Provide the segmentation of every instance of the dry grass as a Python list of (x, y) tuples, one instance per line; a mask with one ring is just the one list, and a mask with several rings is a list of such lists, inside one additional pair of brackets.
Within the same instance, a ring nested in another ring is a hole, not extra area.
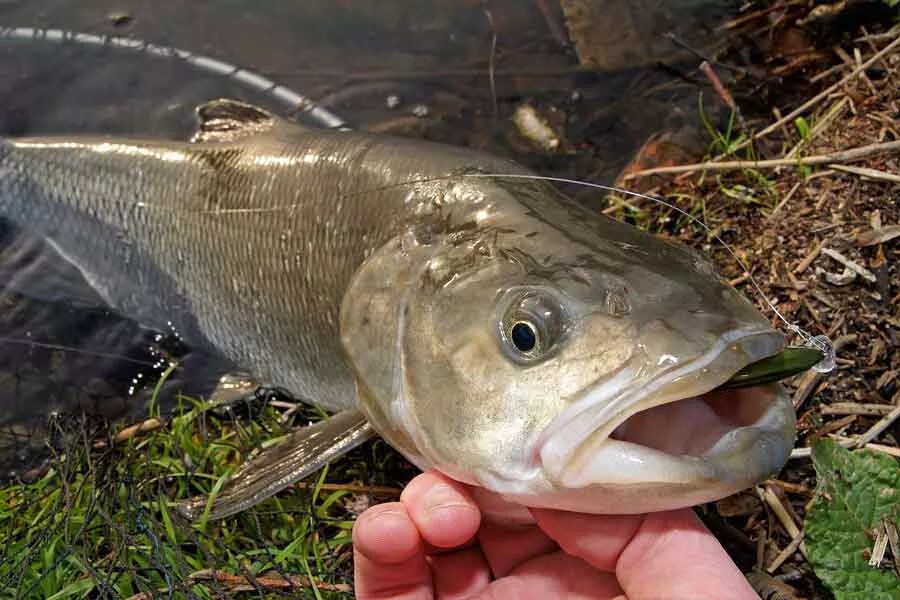
[[(787, 319), (815, 335), (826, 334), (839, 345), (836, 371), (826, 376), (809, 373), (792, 382), (799, 432), (795, 456), (779, 476), (763, 486), (701, 509), (708, 521), (742, 567), (763, 572), (754, 579), (763, 592), (772, 575), (798, 597), (828, 598), (828, 593), (819, 586), (804, 555), (801, 531), (804, 513), (815, 489), (815, 475), (808, 461), (808, 441), (829, 435), (852, 447), (865, 447), (900, 457), (900, 381), (900, 261), (895, 226), (900, 223), (900, 153), (896, 148), (849, 163), (826, 161), (816, 167), (804, 163), (803, 156), (844, 154), (851, 149), (900, 140), (900, 31), (872, 43), (863, 38), (856, 47), (864, 58), (894, 42), (893, 50), (858, 75), (843, 79), (841, 70), (832, 70), (831, 79), (843, 81), (796, 119), (772, 130), (765, 142), (772, 159), (787, 158), (785, 167), (770, 163), (764, 170), (752, 164), (757, 158), (731, 134), (717, 133), (712, 153), (730, 161), (751, 159), (739, 168), (656, 171), (648, 190), (697, 214), (733, 246), (767, 296)], [(653, 225), (712, 254), (726, 275), (765, 311), (765, 302), (729, 254), (700, 229), (673, 215), (639, 202), (633, 215), (652, 216)], [(618, 205), (614, 211), (624, 217), (631, 210)]]

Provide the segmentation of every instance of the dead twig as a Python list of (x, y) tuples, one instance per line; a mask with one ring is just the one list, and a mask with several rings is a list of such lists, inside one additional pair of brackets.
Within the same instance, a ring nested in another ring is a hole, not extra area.
[(824, 241), (819, 241), (804, 259), (794, 268), (793, 273), (799, 275), (805, 271), (819, 255), (824, 245)]
[(792, 187), (782, 200), (778, 203), (766, 219), (772, 220), (783, 207), (789, 202), (800, 187), (802, 183), (801, 181), (797, 181)]
[[(761, 488), (757, 488), (758, 493), (763, 501), (768, 505), (788, 534), (793, 539), (800, 537), (802, 538), (802, 533), (788, 510), (784, 505), (780, 497), (772, 490), (770, 486), (764, 486)], [(801, 539), (798, 547), (803, 556), (808, 559), (806, 548)]]
[(739, 110), (732, 96), (713, 69), (709, 62), (704, 60), (700, 65), (699, 69), (707, 78), (710, 82), (714, 90), (723, 102), (734, 112), (739, 115)]
[(778, 4), (751, 12), (726, 22), (717, 28), (719, 30), (727, 30), (734, 29), (748, 22), (752, 21), (776, 11), (785, 11), (790, 7), (799, 3), (790, 3)]
[(898, 526), (889, 518), (883, 516), (883, 524), (893, 558), (894, 568), (896, 574), (900, 577), (900, 531), (898, 531)]
[[(118, 444), (126, 441), (142, 433), (159, 430), (167, 425), (166, 421), (154, 417), (124, 428), (114, 435), (111, 440), (113, 444)], [(95, 449), (101, 449), (107, 447), (108, 444), (106, 440), (97, 440), (93, 445)]]
[(853, 174), (875, 180), (896, 183), (900, 183), (900, 175), (895, 174), (875, 169), (864, 167), (857, 167), (845, 165), (831, 164), (829, 167), (836, 170)]
[[(827, 128), (842, 114), (850, 101), (848, 97), (842, 97), (827, 110), (824, 115), (817, 119), (809, 133), (808, 138), (804, 138), (785, 155), (785, 158), (792, 158), (798, 155), (802, 149), (806, 147), (815, 139), (828, 129)], [(789, 139), (790, 135), (785, 137)]]
[(370, 486), (361, 484), (345, 483), (347, 484), (335, 483), (326, 483), (318, 484), (314, 482), (299, 482), (294, 486), (301, 489), (318, 489), (326, 491), (345, 491), (358, 494), (371, 494), (376, 496), (395, 497), (399, 497), (402, 491), (400, 488), (385, 486)]
[(820, 412), (824, 415), (851, 415), (874, 416), (884, 416), (888, 414), (893, 410), (892, 406), (884, 404), (870, 404), (846, 402), (827, 404), (822, 406)]
[(794, 537), (788, 545), (777, 555), (766, 569), (769, 574), (773, 573), (789, 558), (797, 551), (804, 539), (804, 532), (801, 531), (798, 535)]
[[(251, 577), (244, 575), (236, 575), (219, 570), (211, 569), (205, 569), (191, 574), (186, 579), (187, 585), (194, 585), (205, 582), (214, 582), (222, 586), (230, 592), (291, 591), (299, 588), (308, 589), (315, 586), (318, 590), (347, 593), (352, 592), (352, 587), (348, 584), (334, 584), (317, 581), (312, 581), (306, 577), (278, 575), (279, 576), (262, 575)], [(147, 600), (158, 597), (155, 592), (142, 592), (129, 597), (128, 600)], [(166, 589), (156, 591), (160, 594), (167, 594), (172, 590)]]
[(877, 277), (872, 272), (856, 263), (837, 251), (829, 248), (822, 248), (821, 253), (833, 259), (868, 281), (873, 283), (877, 281)]
[(860, 160), (884, 153), (900, 151), (900, 140), (895, 141), (872, 144), (838, 152), (797, 158), (785, 158), (754, 161), (750, 160), (730, 161), (711, 161), (693, 164), (651, 168), (631, 173), (625, 176), (624, 180), (635, 179), (652, 175), (685, 173), (697, 171), (723, 171), (747, 169), (766, 169), (793, 166), (799, 166), (832, 165)]
[[(862, 447), (875, 439), (880, 435), (900, 417), (900, 404), (898, 404), (888, 414), (883, 417), (874, 425), (868, 430), (859, 436), (856, 441), (856, 447)], [(897, 398), (900, 399), (900, 393)]]
[(334, 584), (317, 581), (311, 581), (308, 577), (294, 576), (272, 576), (264, 574), (254, 577), (255, 585), (245, 575), (236, 575), (213, 569), (206, 569), (190, 574), (187, 578), (188, 582), (193, 583), (208, 581), (215, 581), (228, 587), (233, 591), (257, 591), (260, 587), (271, 590), (287, 590), (299, 588), (309, 588), (314, 586), (320, 590), (349, 593), (353, 589), (347, 584)]
[(764, 482), (767, 485), (771, 485), (779, 487), (786, 492), (808, 495), (812, 492), (812, 489), (805, 485), (777, 479), (769, 479)]
[[(801, 448), (794, 448), (789, 456), (790, 460), (811, 458), (812, 448), (810, 447), (803, 447)], [(836, 439), (837, 443), (844, 448), (852, 448), (855, 444), (855, 439), (844, 438), (842, 439)], [(829, 436), (833, 438), (834, 440), (834, 436)]]
[(878, 568), (884, 559), (888, 543), (886, 532), (883, 527), (876, 527), (876, 536), (874, 544), (868, 564), (870, 566)]
[[(892, 456), (896, 458), (900, 458), (900, 448), (874, 443), (867, 443), (861, 448), (868, 450), (873, 451)], [(842, 447), (848, 449), (856, 447), (857, 439), (834, 435), (827, 436), (832, 439)], [(811, 458), (811, 448), (807, 447), (795, 448), (791, 453), (790, 460), (803, 459)]]
[(780, 119), (755, 134), (747, 140), (736, 146), (732, 151), (739, 150), (779, 129), (784, 124), (793, 122), (795, 118), (803, 114), (836, 91), (840, 90), (844, 85), (898, 48), (900, 48), (900, 32), (896, 32), (893, 40), (880, 51), (858, 66), (838, 81), (810, 99)]

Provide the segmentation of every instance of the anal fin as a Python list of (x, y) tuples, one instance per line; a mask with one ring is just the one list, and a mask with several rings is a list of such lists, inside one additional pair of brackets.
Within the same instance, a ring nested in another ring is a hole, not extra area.
[[(209, 520), (220, 519), (248, 509), (324, 467), (329, 462), (343, 455), (376, 435), (372, 427), (358, 410), (348, 409), (319, 422), (292, 432), (279, 444), (262, 452), (244, 465), (231, 476), (211, 503), (207, 516)], [(196, 497), (180, 503), (177, 509), (180, 514), (190, 520), (197, 520), (206, 512), (208, 501), (206, 497)]]

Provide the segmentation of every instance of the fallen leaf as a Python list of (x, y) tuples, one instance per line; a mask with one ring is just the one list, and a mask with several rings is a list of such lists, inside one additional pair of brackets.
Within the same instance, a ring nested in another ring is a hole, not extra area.
[(856, 241), (857, 245), (864, 247), (884, 243), (900, 236), (900, 225), (892, 225), (877, 229), (873, 229), (862, 233), (857, 236)]

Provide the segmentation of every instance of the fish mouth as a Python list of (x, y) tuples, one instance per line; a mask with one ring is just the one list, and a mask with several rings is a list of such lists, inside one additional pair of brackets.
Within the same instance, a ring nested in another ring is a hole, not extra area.
[[(784, 338), (774, 330), (726, 333), (706, 354), (677, 369), (670, 369), (637, 386), (620, 385), (629, 378), (623, 373), (618, 386), (607, 381), (586, 392), (573, 406), (582, 405), (567, 421), (552, 424), (537, 450), (545, 476), (559, 489), (603, 489), (614, 493), (590, 494), (591, 507), (578, 502), (571, 509), (592, 512), (641, 512), (674, 508), (718, 498), (754, 484), (778, 470), (784, 464), (794, 443), (794, 409), (782, 385), (775, 383), (735, 388), (724, 385), (746, 366), (779, 353), (783, 349)], [(604, 497), (618, 506), (606, 507)], [(633, 493), (616, 493), (629, 488)]]

